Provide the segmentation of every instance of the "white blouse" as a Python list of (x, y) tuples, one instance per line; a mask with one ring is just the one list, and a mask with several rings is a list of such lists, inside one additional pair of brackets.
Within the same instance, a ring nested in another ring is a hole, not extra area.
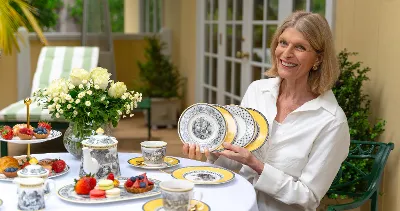
[(258, 207), (260, 211), (275, 211), (316, 210), (321, 200), (329, 188), (349, 150), (350, 138), (346, 116), (338, 104), (332, 91), (330, 90), (313, 100), (307, 102), (289, 114), (281, 124), (274, 122), (277, 112), (276, 104), (281, 78), (272, 78), (255, 81), (249, 86), (242, 101), (242, 106), (256, 109), (266, 116), (270, 129), (268, 141), (264, 146), (252, 153), (265, 164), (263, 171), (260, 176), (252, 168), (221, 156), (214, 162), (217, 165), (234, 170), (240, 170), (240, 174), (253, 184), (257, 194)]

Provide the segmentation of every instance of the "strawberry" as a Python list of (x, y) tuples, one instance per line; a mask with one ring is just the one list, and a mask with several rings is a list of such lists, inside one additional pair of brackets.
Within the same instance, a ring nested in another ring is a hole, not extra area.
[(60, 159), (56, 159), (52, 164), (52, 168), (54, 172), (59, 173), (63, 171), (64, 171), (64, 170), (66, 166), (66, 165), (65, 161), (64, 161)]
[(7, 126), (3, 126), (0, 128), (0, 132), (3, 139), (4, 138), (6, 140), (11, 140), (13, 137), (14, 136), (13, 131), (11, 127), (6, 125)]
[(137, 180), (133, 183), (133, 188), (139, 188), (140, 186), (140, 182), (141, 181)]
[(90, 183), (90, 184), (91, 189), (95, 189), (93, 188), (95, 187), (97, 182), (96, 179), (95, 177), (94, 179), (94, 173), (93, 175), (91, 174), (88, 174), (82, 178), (86, 180)]
[(113, 173), (109, 173), (109, 175), (107, 177), (108, 180), (110, 180), (114, 181), (115, 177), (114, 179), (114, 174)]
[(42, 127), (48, 129), (46, 130), (51, 131), (51, 127), (52, 129), (51, 124), (51, 123), (44, 121), (39, 121), (38, 123), (38, 127)]
[(30, 165), (29, 161), (27, 161), (24, 163), (23, 164), (21, 167), (21, 169), (25, 168), (26, 166)]
[(90, 181), (86, 179), (80, 178), (82, 179), (76, 180), (74, 181), (76, 182), (74, 188), (74, 189), (77, 194), (81, 195), (85, 195), (89, 194), (89, 193), (92, 189), (90, 183)]
[(125, 184), (127, 187), (131, 187), (133, 184), (133, 183), (129, 178), (125, 183)]

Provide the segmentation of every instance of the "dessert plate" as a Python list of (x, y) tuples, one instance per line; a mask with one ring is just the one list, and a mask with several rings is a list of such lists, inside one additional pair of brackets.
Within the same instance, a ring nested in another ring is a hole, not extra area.
[(194, 144), (199, 144), (201, 152), (204, 152), (204, 148), (207, 148), (211, 151), (213, 151), (221, 146), (221, 145), (225, 140), (227, 132), (227, 124), (223, 115), (220, 110), (219, 110), (213, 106), (203, 103), (198, 103), (200, 104), (195, 104), (187, 108), (181, 115), (178, 122), (178, 134), (180, 138), (183, 143)]
[(204, 166), (191, 166), (187, 167), (179, 168), (170, 173), (172, 174), (170, 175), (176, 179), (185, 179), (190, 181), (196, 184), (203, 184), (210, 185), (221, 184), (229, 182), (233, 180), (235, 176), (235, 175), (232, 171), (222, 168), (218, 167)]
[(144, 160), (143, 157), (136, 157), (128, 160), (128, 163), (132, 166), (139, 168), (148, 169), (160, 169), (169, 168), (174, 166), (179, 165), (180, 161), (179, 159), (172, 157), (165, 157), (164, 160), (164, 164), (160, 166), (146, 166), (148, 165), (144, 164)]
[[(224, 142), (228, 143), (232, 143), (236, 138), (238, 133), (238, 129), (236, 121), (230, 112), (225, 108), (219, 105), (215, 104), (211, 105), (213, 106), (217, 109), (222, 113), (227, 124), (227, 133)], [(224, 149), (224, 148), (221, 143), (221, 145), (218, 148), (213, 151), (216, 152), (223, 151)]]
[(33, 136), (31, 140), (22, 140), (17, 136), (13, 137), (13, 139), (9, 140), (4, 139), (0, 137), (0, 141), (2, 141), (19, 144), (31, 144), (45, 142), (54, 139), (58, 138), (63, 134), (59, 131), (55, 130), (51, 130), (49, 135), (47, 138), (43, 139), (37, 139)]
[[(53, 170), (50, 176), (47, 177), (49, 178), (53, 178), (61, 176), (69, 172), (70, 168), (67, 164), (62, 172), (57, 173), (56, 174)], [(13, 182), (14, 178), (9, 178), (5, 176), (6, 175), (0, 173), (0, 181), (4, 181)], [(23, 156), (16, 156), (18, 157), (14, 157), (17, 159)]]
[(232, 143), (232, 144), (237, 145), (241, 147), (244, 147), (251, 143), (256, 134), (256, 124), (252, 116), (247, 109), (236, 105), (227, 105), (223, 107), (226, 108), (233, 116), (236, 121), (238, 129), (238, 134), (236, 138)]
[[(163, 207), (163, 199), (161, 198), (157, 198), (159, 199), (154, 199), (145, 203), (142, 208), (143, 210), (144, 211), (165, 211)], [(191, 200), (191, 204), (193, 208), (193, 210), (198, 211), (210, 211), (210, 206), (205, 203), (201, 201), (195, 200)]]
[(247, 108), (247, 109), (255, 120), (258, 127), (258, 133), (254, 141), (247, 145), (248, 146), (244, 147), (250, 151), (254, 151), (260, 148), (267, 142), (268, 138), (269, 130), (269, 126), (267, 120), (264, 115), (260, 112), (256, 110), (251, 108)]
[(66, 185), (62, 187), (57, 191), (57, 195), (63, 200), (75, 203), (87, 204), (110, 203), (110, 202), (123, 201), (136, 199), (154, 196), (159, 195), (161, 192), (159, 186), (160, 181), (158, 180), (149, 178), (149, 180), (153, 181), (154, 183), (154, 188), (151, 190), (147, 192), (135, 194), (127, 192), (124, 187), (124, 185), (125, 181), (129, 179), (126, 177), (119, 177), (118, 179), (120, 182), (119, 188), (121, 189), (120, 197), (114, 198), (106, 198), (94, 199), (89, 197), (89, 195), (78, 195), (74, 190), (74, 188), (75, 184), (72, 184)]

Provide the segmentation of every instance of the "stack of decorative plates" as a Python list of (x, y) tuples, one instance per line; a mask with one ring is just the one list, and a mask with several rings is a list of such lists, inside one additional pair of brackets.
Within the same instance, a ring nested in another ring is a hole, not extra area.
[(251, 151), (257, 150), (267, 141), (269, 128), (268, 123), (264, 115), (260, 112), (254, 109), (233, 105), (226, 105), (224, 106), (213, 104), (198, 103), (188, 107), (181, 115), (178, 122), (178, 131), (180, 139), (183, 143), (194, 144), (198, 144), (202, 153), (205, 148), (215, 152), (224, 150), (223, 143), (225, 142), (245, 148)]

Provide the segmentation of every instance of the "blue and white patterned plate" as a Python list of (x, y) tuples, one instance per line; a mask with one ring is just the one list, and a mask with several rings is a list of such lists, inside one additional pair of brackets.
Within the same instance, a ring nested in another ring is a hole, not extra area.
[(159, 185), (160, 181), (155, 179), (147, 178), (151, 181), (154, 182), (154, 188), (151, 190), (147, 192), (141, 193), (136, 194), (127, 192), (124, 187), (124, 183), (129, 178), (125, 177), (120, 177), (117, 179), (121, 182), (119, 187), (121, 191), (120, 197), (114, 198), (106, 198), (94, 199), (89, 197), (91, 196), (87, 195), (78, 195), (74, 190), (74, 185), (76, 184), (70, 184), (62, 187), (57, 191), (57, 195), (63, 200), (75, 203), (89, 204), (108, 203), (112, 202), (121, 201), (132, 200), (142, 198), (154, 196), (161, 194), (161, 193)]
[(238, 129), (238, 133), (236, 138), (233, 142), (232, 144), (237, 145), (241, 147), (245, 147), (246, 146), (253, 141), (256, 136), (257, 131), (256, 124), (252, 116), (247, 109), (236, 105), (227, 105), (222, 107), (226, 108), (230, 113), (231, 113), (236, 121)]
[(218, 148), (225, 140), (227, 132), (227, 124), (222, 113), (219, 110), (212, 106), (204, 103), (198, 103), (200, 104), (195, 104), (187, 108), (181, 115), (178, 122), (178, 133), (180, 138), (183, 143), (193, 144), (199, 144), (201, 152), (204, 152), (204, 148), (208, 148), (211, 152), (212, 151)]

